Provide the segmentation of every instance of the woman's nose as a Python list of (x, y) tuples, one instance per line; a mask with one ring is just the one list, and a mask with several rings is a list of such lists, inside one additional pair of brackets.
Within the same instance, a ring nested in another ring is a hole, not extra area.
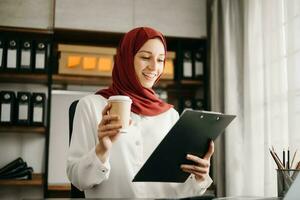
[(152, 70), (156, 70), (157, 69), (159, 64), (158, 61), (157, 61), (153, 59), (153, 61), (152, 59), (149, 65), (149, 68)]

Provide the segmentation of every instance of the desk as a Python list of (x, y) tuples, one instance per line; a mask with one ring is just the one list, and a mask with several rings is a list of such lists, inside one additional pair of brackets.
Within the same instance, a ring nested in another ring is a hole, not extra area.
[(258, 197), (242, 196), (238, 196), (236, 197), (225, 197), (215, 198), (212, 200), (281, 200), (284, 198), (276, 197)]
[[(212, 200), (282, 200), (282, 198), (274, 197), (265, 198), (263, 197), (245, 197), (240, 196), (242, 197), (225, 197), (215, 198)], [(93, 200), (154, 200), (156, 199), (146, 198), (141, 198), (135, 199), (129, 198), (116, 198), (110, 199), (104, 198), (106, 199), (97, 198), (93, 198)], [(76, 200), (87, 200), (83, 198), (48, 198), (46, 199), (34, 199), (37, 200)], [(193, 198), (185, 198), (181, 200), (204, 200), (207, 198), (205, 197), (195, 197)], [(165, 200), (173, 200), (171, 199), (162, 199)], [(208, 197), (207, 199), (212, 199)], [(25, 200), (29, 200), (31, 199), (27, 199)]]

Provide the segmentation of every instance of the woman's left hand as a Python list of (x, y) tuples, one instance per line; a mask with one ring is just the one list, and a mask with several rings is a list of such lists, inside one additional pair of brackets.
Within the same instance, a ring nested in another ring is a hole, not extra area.
[(182, 164), (181, 167), (182, 170), (188, 173), (190, 173), (194, 175), (196, 180), (200, 182), (204, 181), (206, 177), (209, 173), (210, 165), (210, 159), (214, 152), (214, 145), (213, 141), (211, 141), (207, 152), (203, 158), (200, 158), (194, 155), (188, 154), (187, 154), (186, 158), (189, 160), (194, 161), (195, 163), (194, 165)]

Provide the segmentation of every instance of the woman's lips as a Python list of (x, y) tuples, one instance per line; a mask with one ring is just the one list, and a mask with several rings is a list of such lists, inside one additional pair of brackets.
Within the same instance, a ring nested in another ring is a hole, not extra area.
[(155, 77), (158, 75), (155, 73), (148, 73), (142, 72), (143, 76), (148, 80), (152, 80), (156, 78)]

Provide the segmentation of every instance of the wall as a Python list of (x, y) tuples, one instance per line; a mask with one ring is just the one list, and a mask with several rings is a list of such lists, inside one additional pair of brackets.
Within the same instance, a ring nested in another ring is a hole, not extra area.
[(0, 0), (0, 26), (21, 27), (30, 28), (45, 29), (49, 29), (53, 28), (53, 10), (54, 0)]

